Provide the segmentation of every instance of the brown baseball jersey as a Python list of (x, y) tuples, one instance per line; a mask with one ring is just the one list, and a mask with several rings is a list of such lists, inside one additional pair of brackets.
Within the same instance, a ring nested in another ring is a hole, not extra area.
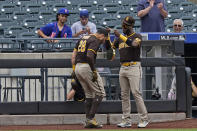
[(75, 50), (77, 50), (76, 60), (76, 64), (79, 63), (88, 63), (87, 57), (87, 53), (88, 51), (92, 51), (95, 55), (94, 60), (94, 64), (96, 59), (97, 53), (97, 52), (101, 43), (101, 41), (97, 39), (95, 35), (86, 35), (88, 36), (83, 36), (77, 43), (75, 47)]
[(117, 39), (114, 43), (114, 46), (117, 48), (119, 48), (120, 60), (121, 64), (123, 62), (140, 61), (140, 48), (141, 44), (140, 43), (137, 47), (133, 46), (132, 47), (132, 42), (136, 39), (140, 40), (141, 42), (142, 36), (140, 34), (134, 33), (129, 36), (125, 36), (130, 40), (128, 40), (125, 42), (124, 43), (121, 39)]

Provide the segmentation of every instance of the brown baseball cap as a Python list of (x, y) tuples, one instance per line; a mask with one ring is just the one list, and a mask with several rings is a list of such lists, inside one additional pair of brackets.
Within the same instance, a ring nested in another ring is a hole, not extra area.
[(132, 16), (127, 16), (123, 19), (123, 23), (129, 26), (133, 26), (135, 23), (135, 21)]

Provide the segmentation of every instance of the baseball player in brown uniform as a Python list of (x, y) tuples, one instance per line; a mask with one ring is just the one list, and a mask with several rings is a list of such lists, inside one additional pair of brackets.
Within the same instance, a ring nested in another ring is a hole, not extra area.
[(141, 94), (140, 89), (140, 80), (142, 76), (142, 72), (140, 60), (140, 51), (142, 35), (138, 34), (133, 31), (133, 28), (135, 21), (131, 16), (127, 16), (123, 19), (122, 23), (122, 27), (124, 35), (120, 34), (117, 30), (113, 30), (116, 37), (115, 41), (113, 43), (116, 48), (119, 48), (121, 66), (119, 74), (119, 78), (121, 90), (122, 106), (123, 115), (122, 116), (122, 122), (116, 126), (121, 127), (131, 127), (131, 119), (130, 114), (131, 110), (130, 99), (130, 91), (131, 91), (135, 99), (138, 113), (139, 113), (140, 121), (138, 125), (139, 129), (147, 126), (149, 122), (148, 119), (148, 114)]
[(84, 36), (78, 41), (72, 55), (72, 63), (74, 67), (75, 65), (75, 73), (78, 79), (84, 90), (86, 98), (85, 103), (85, 109), (86, 115), (85, 128), (100, 128), (103, 126), (99, 124), (98, 123), (95, 118), (94, 118), (97, 111), (97, 109), (102, 100), (105, 95), (105, 92), (102, 80), (100, 76), (97, 72), (95, 66), (94, 67), (98, 50), (100, 45), (105, 42), (105, 41), (108, 37), (108, 31), (105, 29), (99, 29), (95, 34)]

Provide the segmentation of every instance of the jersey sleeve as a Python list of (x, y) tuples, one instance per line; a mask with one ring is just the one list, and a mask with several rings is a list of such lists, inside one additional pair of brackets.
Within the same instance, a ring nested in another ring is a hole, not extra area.
[(70, 27), (66, 28), (68, 29), (67, 32), (67, 38), (72, 38), (72, 31)]
[(50, 36), (53, 30), (53, 23), (52, 23), (45, 25), (45, 26), (40, 28), (40, 29), (46, 36)]

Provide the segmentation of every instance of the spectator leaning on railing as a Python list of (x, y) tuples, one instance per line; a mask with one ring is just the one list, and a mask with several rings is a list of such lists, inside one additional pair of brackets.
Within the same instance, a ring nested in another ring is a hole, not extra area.
[[(56, 16), (56, 18), (57, 22), (47, 24), (47, 25), (43, 27), (38, 30), (38, 35), (42, 37), (43, 38), (71, 38), (72, 36), (72, 32), (70, 27), (65, 24), (67, 22), (67, 18), (69, 15), (69, 11), (65, 8), (61, 8), (58, 12)], [(58, 42), (58, 40), (47, 40), (47, 42)]]

